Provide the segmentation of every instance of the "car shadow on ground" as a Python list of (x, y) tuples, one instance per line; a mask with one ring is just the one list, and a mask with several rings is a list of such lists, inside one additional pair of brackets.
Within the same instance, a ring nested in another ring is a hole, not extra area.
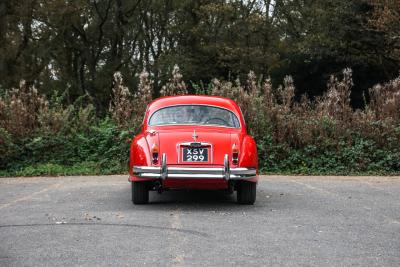
[[(134, 205), (131, 200), (131, 193), (130, 188), (125, 188), (118, 194), (115, 192), (111, 195), (115, 202), (113, 203), (119, 203), (119, 209), (127, 211), (132, 209), (149, 210), (172, 211), (178, 209), (190, 210), (194, 211), (198, 210), (203, 211), (211, 211), (215, 210), (222, 211), (226, 210), (233, 211), (258, 210), (267, 208), (274, 206), (273, 201), (282, 201), (281, 191), (257, 189), (257, 199), (254, 205), (242, 205), (237, 203), (236, 198), (236, 192), (229, 194), (223, 191), (203, 190), (171, 190), (165, 191), (160, 194), (154, 191), (149, 191), (149, 203), (142, 205)], [(100, 201), (106, 203), (110, 202), (109, 201)]]
[(147, 207), (152, 210), (158, 209), (161, 210), (174, 210), (179, 209), (188, 210), (215, 211), (213, 210), (224, 211), (258, 210), (269, 204), (264, 199), (262, 200), (256, 201), (254, 205), (242, 205), (237, 203), (236, 198), (236, 192), (232, 194), (229, 194), (223, 191), (197, 190), (181, 190), (177, 191), (173, 190), (174, 191), (166, 191), (161, 194), (152, 191), (150, 194), (149, 203), (146, 205), (134, 205), (133, 208), (145, 208)]
[(198, 190), (173, 190), (171, 191), (166, 191), (159, 195), (157, 192), (150, 192), (150, 200), (149, 204), (155, 205), (158, 204), (189, 204), (236, 204), (236, 193), (230, 194), (222, 191)]

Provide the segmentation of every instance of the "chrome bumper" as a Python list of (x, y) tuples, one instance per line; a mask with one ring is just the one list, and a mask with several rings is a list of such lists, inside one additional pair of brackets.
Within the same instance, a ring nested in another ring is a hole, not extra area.
[(168, 167), (166, 164), (167, 160), (165, 154), (163, 154), (161, 163), (161, 167), (133, 166), (133, 175), (144, 178), (158, 178), (163, 180), (168, 178), (179, 179), (214, 179), (237, 180), (250, 179), (256, 177), (256, 168), (230, 168), (228, 155), (225, 155), (224, 162), (224, 167), (206, 168), (200, 167), (196, 168), (184, 167)]

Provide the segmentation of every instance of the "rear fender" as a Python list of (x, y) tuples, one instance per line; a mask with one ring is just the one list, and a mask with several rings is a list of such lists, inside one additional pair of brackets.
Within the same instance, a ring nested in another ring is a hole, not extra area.
[(132, 178), (133, 176), (133, 167), (134, 165), (141, 166), (150, 166), (152, 165), (151, 160), (150, 149), (150, 145), (146, 139), (146, 136), (142, 134), (138, 134), (132, 141), (130, 149), (130, 156), (129, 173)]
[(254, 140), (250, 135), (246, 135), (243, 139), (240, 151), (239, 162), (239, 166), (241, 167), (252, 168), (256, 168), (257, 172), (257, 176), (258, 174), (258, 161), (257, 148), (256, 144)]

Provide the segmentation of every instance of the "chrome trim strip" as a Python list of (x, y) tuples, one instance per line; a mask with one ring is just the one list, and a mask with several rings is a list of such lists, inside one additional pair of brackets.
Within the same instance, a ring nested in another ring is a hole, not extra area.
[(167, 158), (166, 153), (163, 153), (162, 155), (161, 168), (160, 172), (161, 176), (161, 179), (165, 180), (167, 178), (168, 174), (167, 162)]
[(224, 178), (227, 182), (230, 178), (230, 169), (229, 158), (228, 154), (225, 154), (224, 159), (224, 170), (223, 175), (224, 173)]
[[(242, 128), (242, 124), (239, 118), (243, 113), (239, 107), (241, 114), (237, 114), (233, 111), (227, 108), (221, 107), (221, 106), (205, 104), (197, 104), (193, 103), (195, 104), (178, 104), (166, 106), (160, 108), (154, 111), (153, 112), (153, 113), (149, 115), (147, 122), (147, 126), (149, 127), (168, 126), (182, 126), (186, 125), (191, 126), (195, 125), (196, 126), (210, 126), (227, 128), (234, 129), (240, 129)], [(235, 116), (239, 123), (239, 127), (233, 127), (221, 125), (207, 124), (209, 125), (201, 124), (194, 124), (196, 123), (190, 124), (170, 124), (150, 125), (149, 123), (152, 116), (158, 111), (169, 107), (186, 106), (193, 106), (191, 105), (202, 106), (207, 106), (222, 109), (230, 112), (235, 115)]]
[(231, 168), (230, 171), (231, 175), (256, 175), (256, 169), (254, 168)]
[[(199, 145), (200, 147), (205, 146), (210, 146), (213, 144), (206, 142), (196, 142), (190, 141), (192, 142), (184, 142), (179, 144), (182, 146), (192, 146), (193, 143), (199, 143)], [(194, 146), (192, 147), (196, 147), (198, 146)]]
[(146, 178), (169, 179), (167, 178), (184, 179), (220, 179), (231, 180), (248, 179), (256, 177), (256, 168), (230, 168), (228, 174), (225, 167), (214, 167), (216, 168), (208, 167), (204, 168), (200, 167), (199, 168), (189, 167), (168, 167), (165, 162), (162, 167), (136, 166), (133, 167), (133, 172), (135, 176)]
[(215, 127), (219, 127), (231, 129), (240, 129), (240, 127), (236, 128), (237, 127), (232, 127), (216, 124), (200, 124), (193, 123), (189, 124), (167, 124), (151, 125), (147, 126), (150, 127), (154, 127), (171, 126), (197, 126), (201, 127), (203, 126), (207, 127), (208, 126)]

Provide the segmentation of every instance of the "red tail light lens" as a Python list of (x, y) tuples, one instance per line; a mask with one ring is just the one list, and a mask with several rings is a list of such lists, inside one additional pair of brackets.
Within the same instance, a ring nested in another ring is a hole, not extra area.
[(153, 144), (151, 150), (152, 156), (152, 160), (153, 164), (157, 164), (158, 162), (159, 153), (159, 149), (157, 144)]
[(238, 164), (239, 158), (239, 149), (238, 149), (236, 144), (233, 144), (232, 149), (232, 163), (236, 165)]

